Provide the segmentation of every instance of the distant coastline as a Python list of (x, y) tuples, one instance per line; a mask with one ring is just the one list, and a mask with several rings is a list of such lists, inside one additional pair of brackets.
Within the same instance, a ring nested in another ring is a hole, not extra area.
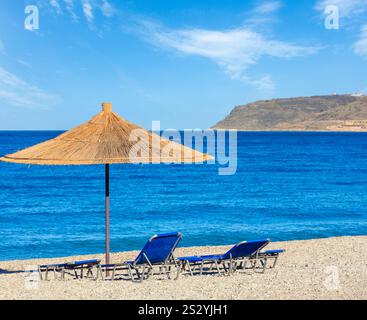
[(265, 129), (259, 130), (247, 130), (232, 128), (220, 129), (222, 128), (212, 128), (213, 130), (218, 131), (234, 131), (246, 133), (247, 132), (251, 133), (252, 132), (256, 133), (256, 132), (260, 133), (262, 132), (267, 133), (265, 132), (274, 133), (278, 133), (276, 132), (283, 133), (281, 132), (288, 133), (367, 133), (367, 130), (301, 130), (303, 129), (297, 130), (293, 129), (285, 130), (279, 130), (275, 129), (263, 130)]
[(258, 101), (241, 106), (235, 107), (227, 117), (213, 126), (212, 129), (223, 130), (229, 130), (271, 132), (360, 132), (367, 132), (367, 95), (341, 95), (321, 96), (266, 100)]
[[(316, 133), (344, 133), (342, 132), (349, 133), (367, 133), (367, 129), (357, 130), (320, 130), (288, 129), (281, 130), (277, 129), (261, 129), (257, 130), (253, 129), (249, 130), (234, 128), (217, 128), (213, 127), (209, 129), (217, 131), (230, 131), (245, 132), (243, 133), (250, 132), (257, 132), (259, 133), (264, 132), (283, 133), (281, 132), (288, 133)], [(0, 132), (5, 133), (13, 133), (11, 132), (18, 133), (55, 133), (60, 134), (68, 130), (37, 130), (39, 129), (33, 130), (6, 130), (0, 129)]]

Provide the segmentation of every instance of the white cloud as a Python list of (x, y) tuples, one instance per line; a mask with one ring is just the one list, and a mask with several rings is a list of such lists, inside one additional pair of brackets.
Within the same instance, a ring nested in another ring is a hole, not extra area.
[(71, 17), (74, 22), (79, 20), (79, 18), (75, 12), (74, 9), (74, 1), (72, 0), (64, 0), (65, 6), (66, 6), (66, 10), (67, 10)]
[(278, 21), (277, 13), (279, 9), (283, 7), (283, 3), (281, 1), (277, 1), (266, 1), (261, 3), (248, 12), (246, 20), (245, 21), (245, 25), (249, 27), (259, 29), (263, 29), (269, 26), (269, 25)]
[(72, 0), (64, 0), (66, 6), (72, 8), (74, 7), (74, 1)]
[(82, 0), (82, 6), (84, 15), (88, 22), (89, 23), (93, 23), (94, 18), (93, 9), (92, 5), (89, 0)]
[(70, 16), (74, 22), (79, 21), (79, 17), (76, 12), (80, 9), (82, 12), (90, 27), (93, 27), (96, 12), (100, 12), (103, 16), (108, 18), (116, 15), (117, 11), (113, 5), (111, 4), (109, 0), (42, 0), (57, 12), (57, 14), (62, 14), (66, 11)]
[(62, 14), (62, 10), (60, 5), (58, 1), (59, 0), (50, 0), (49, 2), (51, 6), (55, 9), (58, 14)]
[(332, 5), (337, 6), (339, 9), (339, 13), (340, 17), (349, 18), (353, 17), (352, 16), (364, 13), (367, 11), (367, 0), (318, 0), (316, 4), (315, 9), (323, 13), (324, 13), (325, 9), (327, 6)]
[(0, 54), (5, 54), (5, 46), (2, 40), (0, 40)]
[(49, 94), (35, 86), (28, 83), (15, 75), (0, 67), (0, 100), (1, 100), (11, 105), (20, 107), (37, 108), (41, 107), (46, 108), (60, 103), (60, 98), (54, 95)]
[(287, 59), (309, 55), (316, 53), (321, 48), (313, 46), (303, 46), (277, 40), (269, 39), (264, 35), (245, 27), (221, 31), (219, 30), (210, 30), (193, 28), (189, 29), (168, 29), (154, 23), (147, 21), (140, 21), (140, 27), (139, 34), (147, 41), (158, 47), (167, 49), (182, 54), (203, 57), (209, 59), (218, 65), (231, 79), (240, 80), (251, 83), (259, 88), (269, 88), (273, 86), (270, 76), (265, 76), (259, 79), (251, 79), (246, 72), (250, 66), (255, 65), (264, 57), (270, 57), (282, 59)]
[(28, 68), (32, 68), (32, 65), (26, 61), (22, 59), (18, 58), (17, 60), (16, 58), (16, 62), (17, 62), (23, 66), (27, 67)]
[(111, 4), (106, 0), (102, 0), (101, 9), (103, 15), (107, 17), (110, 17), (114, 15), (115, 13), (115, 11)]
[(364, 57), (367, 58), (367, 25), (364, 25), (361, 31), (360, 39), (355, 43), (353, 47), (356, 54)]
[(261, 91), (274, 91), (275, 89), (275, 85), (270, 75), (266, 75), (256, 79), (252, 79), (248, 78), (242, 79), (245, 81), (249, 83)]
[[(318, 0), (315, 7), (318, 10), (323, 13), (327, 5), (332, 5), (337, 6), (339, 10), (339, 14), (341, 18), (348, 19), (352, 21), (354, 25), (358, 25), (364, 18), (367, 11), (367, 0)], [(361, 30), (360, 36), (358, 41), (353, 44), (353, 49), (355, 54), (362, 56), (367, 58), (367, 24), (365, 24)]]
[(262, 14), (266, 14), (273, 13), (279, 10), (283, 5), (281, 1), (267, 1), (257, 6), (253, 11), (255, 13)]

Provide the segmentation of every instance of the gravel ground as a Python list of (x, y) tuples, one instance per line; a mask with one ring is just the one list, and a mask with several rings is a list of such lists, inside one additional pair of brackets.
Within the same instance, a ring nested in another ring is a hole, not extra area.
[[(103, 255), (70, 257), (64, 258), (14, 261), (0, 262), (0, 299), (162, 299), (166, 300), (173, 299), (367, 299), (367, 260), (366, 256), (367, 236), (345, 237), (273, 243), (268, 248), (283, 248), (287, 251), (281, 256), (275, 269), (268, 270), (263, 274), (250, 272), (242, 273), (237, 273), (229, 277), (214, 275), (181, 276), (178, 280), (169, 280), (165, 278), (155, 276), (141, 283), (123, 280), (107, 281), (86, 279), (78, 280), (68, 278), (64, 281), (57, 280), (39, 281), (36, 273), (32, 274), (22, 271), (32, 269), (39, 264), (70, 261), (98, 257), (103, 258)], [(227, 250), (230, 246), (204, 247), (180, 248), (176, 250), (176, 256), (221, 253)], [(118, 262), (134, 258), (137, 252), (131, 252), (113, 253), (112, 258), (113, 262)]]

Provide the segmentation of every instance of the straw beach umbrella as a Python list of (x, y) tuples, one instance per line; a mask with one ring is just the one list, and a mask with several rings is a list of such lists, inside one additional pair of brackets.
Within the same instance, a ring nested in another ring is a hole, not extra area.
[(110, 262), (109, 203), (109, 164), (145, 163), (187, 163), (204, 162), (213, 158), (212, 157), (163, 138), (156, 134), (141, 128), (127, 121), (112, 111), (112, 103), (103, 103), (101, 112), (85, 123), (60, 135), (55, 138), (9, 155), (2, 157), (0, 161), (13, 163), (43, 165), (105, 165), (105, 208), (106, 230), (106, 263)]

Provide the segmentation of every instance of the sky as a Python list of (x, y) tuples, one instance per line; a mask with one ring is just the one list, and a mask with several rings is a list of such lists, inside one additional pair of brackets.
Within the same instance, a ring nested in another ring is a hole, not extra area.
[[(0, 130), (67, 130), (83, 122), (100, 111), (102, 101), (113, 102), (113, 109), (126, 119), (149, 129), (153, 121), (161, 121), (161, 129), (206, 129), (222, 119), (236, 106), (262, 99), (330, 94), (367, 93), (367, 0), (241, 0), (134, 0), (0, 0)], [(33, 14), (30, 5), (37, 8), (38, 20)]]

